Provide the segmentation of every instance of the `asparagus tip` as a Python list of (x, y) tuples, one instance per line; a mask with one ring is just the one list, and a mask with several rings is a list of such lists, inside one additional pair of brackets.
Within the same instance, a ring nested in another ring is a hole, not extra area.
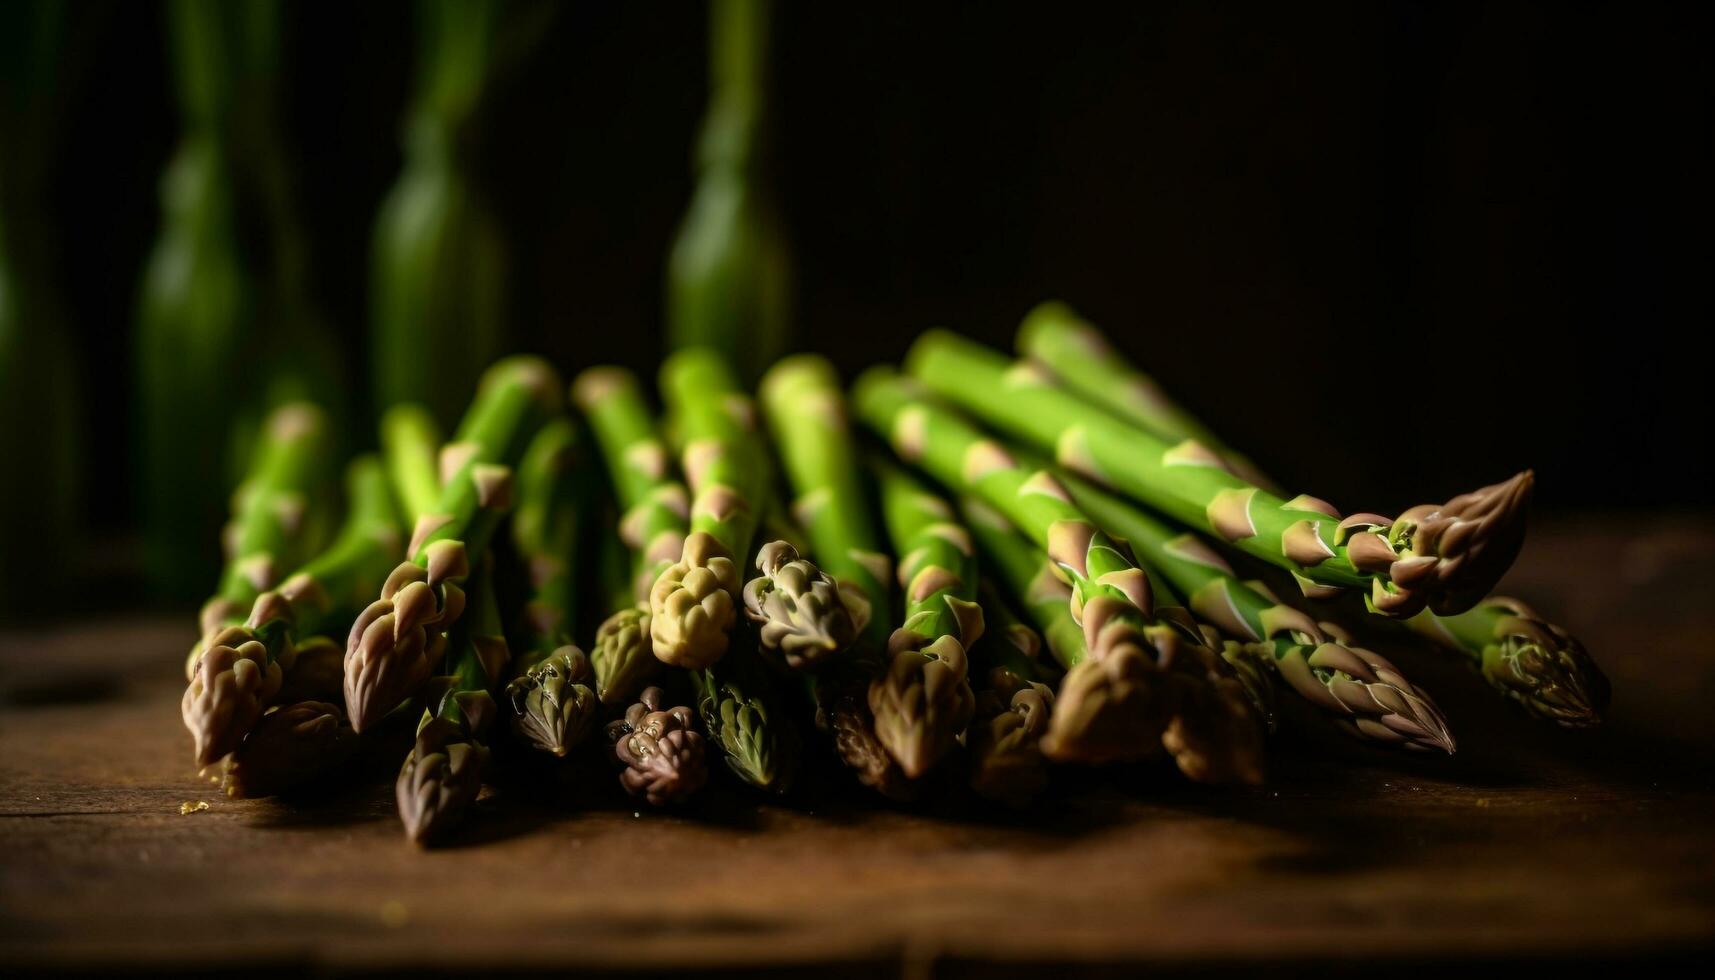
[(404, 762), (396, 783), (396, 801), (407, 839), (418, 846), (428, 846), (458, 823), (480, 790), (490, 751), (481, 744), (468, 738), (456, 724), (442, 719), (430, 719), (419, 731), (416, 743)]
[(521, 737), (532, 745), (557, 757), (563, 757), (588, 734), (596, 717), (598, 703), (595, 693), (586, 682), (590, 676), (589, 664), (583, 652), (574, 646), (567, 645), (559, 648), (523, 675), (511, 681), (507, 688), (507, 699), (514, 711), (514, 726)]
[(756, 558), (756, 567), (763, 574), (747, 583), (742, 594), (747, 616), (759, 626), (759, 643), (764, 650), (780, 654), (791, 669), (812, 669), (851, 645), (857, 629), (834, 580), (813, 563), (801, 557), (791, 543), (776, 540), (763, 545)]

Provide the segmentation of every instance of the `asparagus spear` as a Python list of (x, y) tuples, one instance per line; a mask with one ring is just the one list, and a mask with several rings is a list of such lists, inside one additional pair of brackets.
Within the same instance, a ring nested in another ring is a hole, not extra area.
[(776, 364), (763, 379), (760, 400), (794, 498), (791, 511), (804, 528), (811, 549), (823, 571), (832, 576), (857, 631), (850, 656), (841, 658), (817, 680), (817, 698), (833, 735), (836, 752), (864, 784), (894, 798), (909, 798), (916, 790), (877, 737), (866, 697), (869, 684), (880, 664), (894, 621), (890, 606), (891, 559), (884, 551), (870, 509), (845, 402), (834, 368), (817, 355), (795, 355)]
[(345, 702), (355, 731), (360, 732), (405, 701), (426, 679), (446, 646), (445, 632), (461, 615), (465, 599), (459, 585), (469, 574), (469, 553), (483, 553), (503, 510), (510, 505), (512, 470), (534, 428), (557, 408), (561, 388), (552, 368), (537, 358), (519, 357), (505, 359), (489, 369), (455, 439), (442, 453), (444, 480), (436, 512), (419, 516), (405, 562), (396, 567), (380, 590), (380, 596), (356, 618), (346, 644)]
[(1443, 615), (1464, 611), (1486, 594), (1516, 555), (1523, 538), (1524, 511), (1533, 480), (1528, 470), (1500, 484), (1454, 498), (1445, 504), (1413, 507), (1396, 519), (1361, 513), (1341, 520), (1327, 503), (1304, 495), (1285, 501), (1230, 474), (1215, 453), (1192, 440), (1172, 446), (1082, 402), (1078, 397), (1057, 388), (1028, 363), (1013, 367), (1001, 355), (944, 331), (932, 331), (918, 340), (908, 357), (910, 371), (930, 388), (1037, 448), (1052, 449), (1065, 467), (1156, 507), (1179, 521), (1204, 529), (1258, 557), (1291, 570), (1310, 595), (1326, 595), (1334, 588), (1363, 587), (1374, 610), (1403, 619), (1428, 606)]
[(1263, 645), (1266, 663), (1298, 694), (1332, 716), (1356, 736), (1409, 749), (1453, 751), (1455, 745), (1444, 718), (1429, 695), (1410, 683), (1390, 661), (1364, 648), (1350, 645), (1339, 630), (1278, 601), (1260, 584), (1242, 582), (1221, 556), (1193, 534), (1179, 533), (1123, 501), (1073, 477), (1061, 477), (1079, 507), (1111, 533), (1124, 537), (1145, 561), (1189, 597), (1189, 609), (1236, 641)]
[(1126, 362), (1101, 333), (1064, 303), (1053, 301), (1040, 304), (1027, 314), (1017, 333), (1017, 352), (1049, 370), (1058, 381), (1084, 398), (1164, 440), (1175, 443), (1194, 441), (1217, 454), (1237, 477), (1278, 496), (1281, 490), (1255, 464), (1226, 444), (1196, 417), (1175, 402), (1157, 381)]
[(969, 736), (972, 764), (970, 784), (980, 796), (1018, 808), (1028, 805), (1047, 785), (1047, 767), (1039, 743), (1048, 728), (1054, 692), (1041, 679), (1046, 676), (1039, 658), (1044, 639), (1016, 617), (987, 578), (981, 586), (986, 618), (998, 627), (987, 630), (973, 652), (978, 679), (974, 717)]
[[(1532, 613), (1516, 614), (1517, 600), (1493, 596), (1464, 613), (1445, 618), (1427, 610), (1410, 619), (1411, 626), (1449, 649), (1476, 658), (1480, 670), (1494, 687), (1535, 715), (1575, 727), (1598, 723), (1607, 698), (1607, 680), (1579, 643), (1558, 627), (1541, 621)], [(1045, 303), (1027, 316), (1018, 336), (1019, 351), (1048, 367), (1068, 388), (1165, 440), (1193, 439), (1216, 453), (1234, 473), (1259, 486), (1272, 489), (1271, 481), (1120, 355), (1097, 330), (1060, 303)], [(1518, 648), (1545, 651), (1538, 657), (1500, 654), (1510, 644)], [(1492, 646), (1498, 651), (1492, 658), (1483, 652)]]
[(729, 769), (743, 781), (766, 792), (783, 793), (790, 788), (801, 754), (797, 731), (781, 709), (779, 697), (759, 656), (746, 646), (751, 638), (741, 637), (736, 649), (713, 666), (691, 671), (693, 687), (697, 694), (697, 711), (713, 741), (723, 752)]
[(661, 687), (650, 687), (643, 691), (639, 701), (628, 708), (623, 718), (609, 723), (607, 733), (616, 760), (624, 767), (620, 775), (621, 784), (630, 795), (644, 797), (653, 806), (663, 806), (684, 802), (707, 782), (705, 739), (694, 727), (694, 717), (689, 707), (667, 708), (665, 693)]
[(895, 552), (900, 555), (898, 578), (905, 595), (904, 623), (890, 635), (883, 670), (871, 681), (868, 696), (878, 738), (909, 778), (920, 778), (953, 748), (970, 722), (975, 700), (968, 678), (969, 650), (984, 631), (982, 608), (975, 602), (978, 581), (974, 547), (967, 531), (958, 524), (947, 504), (897, 467), (878, 465), (884, 520)]
[(1049, 652), (1062, 669), (1071, 671), (1088, 656), (1082, 628), (1073, 618), (1070, 609), (1072, 589), (1054, 574), (1052, 565), (1046, 553), (1018, 534), (1004, 515), (971, 494), (960, 497), (960, 511), (965, 523), (977, 540), (982, 558), (1020, 604), (1043, 639)]
[(1217, 655), (1203, 647), (1202, 634), (1153, 618), (1148, 576), (1070, 502), (1069, 493), (1047, 471), (1027, 472), (996, 442), (981, 435), (952, 412), (929, 401), (917, 386), (885, 369), (873, 369), (858, 381), (854, 401), (862, 418), (906, 460), (920, 466), (944, 484), (982, 499), (1043, 548), (1073, 588), (1070, 610), (1083, 628), (1089, 655), (1063, 680), (1053, 722), (1042, 747), (1050, 758), (1095, 761), (1148, 757), (1165, 748), (1187, 777), (1206, 782), (1259, 782), (1262, 777), (1261, 730), (1240, 686)]
[(710, 7), (710, 103), (697, 149), (697, 185), (690, 206), (670, 252), (667, 269), (667, 318), (671, 345), (676, 348), (701, 345), (717, 348), (751, 381), (783, 350), (790, 331), (791, 254), (763, 164), (770, 0), (717, 0)]
[(510, 657), (493, 591), (491, 559), (473, 577), (471, 615), (461, 618), (453, 628), (445, 666), (449, 673), (430, 684), (429, 706), (420, 722), (415, 743), (396, 780), (396, 801), (408, 840), (421, 846), (433, 842), (458, 823), (479, 792), (490, 755), (486, 742), (488, 730), (498, 712), (493, 693), (506, 671)]
[[(258, 595), (242, 625), (228, 620), (216, 622), (201, 644), (201, 653), (181, 704), (183, 718), (195, 741), (198, 765), (208, 766), (235, 749), (260, 719), (266, 706), (282, 696), (326, 698), (324, 678), (298, 677), (301, 654), (296, 640), (333, 628), (372, 595), (397, 558), (401, 547), (399, 523), (379, 461), (370, 456), (353, 461), (347, 476), (348, 516), (334, 544), (286, 579), (278, 588)], [(316, 654), (302, 659), (325, 672), (326, 657), (318, 644)]]
[(313, 778), (345, 764), (354, 755), (358, 741), (340, 704), (315, 700), (301, 700), (280, 705), (265, 713), (233, 754), (223, 777), (224, 790), (232, 798), (252, 798), (278, 795), (307, 784)]
[(618, 605), (598, 629), (590, 658), (594, 667), (597, 691), (604, 704), (618, 704), (636, 696), (659, 666), (652, 649), (648, 595), (656, 577), (682, 554), (689, 508), (686, 487), (671, 475), (671, 458), (659, 435), (635, 377), (618, 367), (595, 367), (580, 373), (572, 387), (572, 398), (587, 418), (606, 463), (609, 477), (624, 513), (619, 522), (619, 536), (632, 553), (634, 599)]
[(441, 482), (437, 462), (442, 441), (440, 431), (428, 409), (417, 403), (400, 403), (385, 411), (380, 424), (380, 440), (388, 476), (402, 509), (412, 521), (435, 510), (441, 493)]
[(738, 565), (748, 553), (758, 518), (756, 506), (766, 485), (764, 459), (755, 432), (755, 409), (718, 353), (706, 348), (691, 348), (674, 353), (661, 368), (661, 386), (683, 447), (683, 468), (692, 490), (691, 527), (678, 561), (661, 570), (650, 592), (651, 632), (655, 655), (665, 663), (695, 670), (713, 665), (725, 653), (735, 620), (740, 586)]
[(569, 641), (579, 597), (572, 562), (578, 551), (580, 513), (586, 500), (582, 468), (578, 464), (576, 425), (562, 416), (543, 427), (525, 452), (518, 473), (518, 507), (511, 524), (516, 552), (527, 562), (532, 594), (525, 607), (526, 642), (518, 646), (522, 652), (514, 664), (514, 676), (506, 689), (506, 700), (513, 712), (513, 725), (522, 738), (539, 749), (562, 757), (588, 734), (594, 723), (597, 704), (589, 662), (583, 651)]
[[(233, 496), (232, 517), (222, 534), (226, 562), (216, 593), (204, 604), (199, 615), (199, 629), (205, 635), (230, 620), (242, 617), (262, 591), (274, 586), (285, 569), (307, 556), (303, 537), (311, 502), (327, 472), (327, 418), (316, 405), (300, 402), (281, 406), (267, 416), (249, 472)], [(195, 669), (194, 655), (187, 668)]]
[(1466, 613), (1440, 618), (1425, 611), (1407, 622), (1412, 629), (1469, 659), (1493, 688), (1536, 717), (1571, 728), (1591, 727), (1601, 722), (1610, 698), (1610, 683), (1580, 643), (1566, 631), (1541, 619), (1532, 609), (1516, 599), (1491, 596)]

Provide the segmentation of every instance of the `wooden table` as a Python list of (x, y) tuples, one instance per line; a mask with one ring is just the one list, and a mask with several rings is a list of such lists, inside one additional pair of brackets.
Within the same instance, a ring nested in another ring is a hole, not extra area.
[[(181, 658), (193, 636), (180, 617), (0, 633), (0, 829), (0, 964), (46, 970), (275, 968), (341, 972), (410, 967), (629, 970), (693, 967), (739, 974), (812, 968), (823, 974), (994, 975), (1051, 965), (1242, 973), (1263, 963), (1322, 974), (1380, 970), (1391, 976), (1539, 957), (1573, 973), (1640, 956), (1679, 967), (1707, 958), (1715, 945), (1714, 798), (1715, 750), (1715, 523), (1655, 520), (1630, 537), (1593, 518), (1544, 526), (1506, 585), (1574, 625), (1611, 673), (1617, 694), (1611, 725), (1592, 734), (1543, 728), (1496, 701), (1470, 674), (1408, 642), (1382, 646), (1439, 696), (1462, 743), (1453, 759), (1405, 759), (1352, 743), (1292, 714), (1278, 742), (1270, 786), (1251, 792), (1192, 788), (1155, 769), (1061, 774), (1052, 800), (1030, 815), (984, 819), (956, 798), (902, 810), (828, 783), (774, 806), (729, 789), (684, 815), (634, 814), (600, 774), (512, 771), (455, 847), (423, 854), (402, 843), (391, 801), (391, 776), (404, 742), (377, 746), (374, 767), (312, 800), (229, 802), (195, 779), (178, 713)], [(202, 800), (209, 809), (181, 816), (181, 803)]]

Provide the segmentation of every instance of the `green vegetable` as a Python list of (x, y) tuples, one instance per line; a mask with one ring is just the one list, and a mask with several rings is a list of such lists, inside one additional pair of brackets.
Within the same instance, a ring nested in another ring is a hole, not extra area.
[(1212, 451), (1193, 441), (1171, 446), (1053, 386), (1040, 372), (946, 332), (934, 330), (916, 341), (908, 360), (911, 373), (927, 387), (1038, 449), (1053, 449), (1061, 465), (1295, 573), (1310, 594), (1324, 594), (1327, 587), (1365, 587), (1372, 609), (1403, 618), (1427, 606), (1444, 615), (1464, 610), (1486, 594), (1513, 559), (1522, 543), (1524, 514), (1533, 479), (1529, 472), (1440, 505), (1413, 507), (1394, 519), (1364, 513), (1340, 520), (1325, 502), (1304, 496), (1285, 501), (1230, 474)]

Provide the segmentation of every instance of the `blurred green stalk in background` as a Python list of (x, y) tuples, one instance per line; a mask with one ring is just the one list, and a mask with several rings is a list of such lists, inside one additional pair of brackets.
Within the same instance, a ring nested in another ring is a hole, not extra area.
[(696, 153), (697, 184), (690, 207), (670, 252), (667, 271), (667, 314), (670, 345), (675, 349), (697, 344), (721, 350), (751, 383), (786, 349), (791, 340), (792, 267), (788, 238), (766, 178), (766, 111), (770, 0), (713, 0), (710, 9), (710, 101)]
[(57, 0), (12, 0), (0, 4), (0, 456), (6, 473), (0, 480), (0, 513), (7, 515), (5, 544), (0, 546), (0, 611), (22, 610), (63, 583), (70, 557), (77, 552), (79, 386), (57, 288), (57, 235), (45, 207), (68, 74), (64, 46), (69, 7)]
[(469, 170), (476, 147), (476, 112), (492, 74), (501, 4), (488, 0), (422, 0), (418, 5), (420, 39), (417, 87), (404, 132), (405, 169), (383, 203), (373, 237), (371, 279), (372, 370), (376, 413), (405, 401), (428, 405), (442, 426), (451, 426), (473, 390), (478, 374), (505, 350), (503, 241), (497, 223), (474, 188)]
[(181, 142), (161, 180), (161, 232), (144, 268), (137, 337), (142, 436), (140, 450), (147, 569), (153, 585), (164, 594), (188, 598), (206, 590), (218, 567), (218, 550), (212, 547), (230, 488), (244, 467), (262, 410), (287, 400), (309, 398), (337, 413), (343, 390), (338, 355), (307, 298), (307, 249), (297, 220), (278, 122), (280, 4), (273, 1), (174, 0), (167, 8), (170, 48), (184, 126)]

